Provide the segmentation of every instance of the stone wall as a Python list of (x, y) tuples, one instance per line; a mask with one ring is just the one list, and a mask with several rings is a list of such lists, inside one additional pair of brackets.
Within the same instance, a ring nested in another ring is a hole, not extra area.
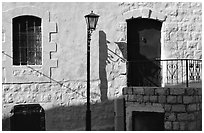
[(131, 130), (132, 129), (131, 124), (132, 111), (158, 112), (160, 112), (164, 113), (164, 126), (165, 130), (174, 131), (187, 131), (191, 130), (196, 131), (201, 131), (202, 129), (202, 96), (201, 88), (171, 88), (151, 87), (127, 87), (123, 89), (123, 93), (125, 98), (126, 103), (126, 124), (127, 130)]
[[(91, 43), (91, 100), (93, 104), (93, 130), (113, 130), (114, 125), (113, 100), (122, 95), (122, 88), (126, 86), (127, 32), (127, 28), (125, 20), (133, 16), (141, 15), (141, 17), (147, 18), (150, 16), (154, 19), (163, 21), (161, 38), (162, 58), (192, 58), (201, 59), (202, 56), (201, 51), (202, 47), (201, 38), (202, 4), (193, 2), (181, 3), (182, 2), (174, 3), (151, 2), (117, 3), (102, 3), (98, 2), (82, 3), (46, 3), (24, 2), (20, 3), (16, 2), (2, 3), (3, 18), (2, 19), (2, 80), (2, 106), (3, 130), (9, 130), (9, 124), (10, 110), (15, 104), (30, 103), (39, 103), (46, 110), (46, 130), (84, 130), (85, 117), (86, 89), (86, 24), (84, 16), (92, 10), (96, 13), (100, 15), (96, 31), (93, 32)], [(41, 14), (46, 21), (44, 25), (46, 30), (43, 37), (46, 41), (46, 57), (43, 63), (42, 69), (33, 67), (18, 67), (18, 71), (10, 72), (15, 68), (12, 65), (12, 43), (7, 41), (11, 39), (11, 20), (15, 13), (14, 11), (24, 14)], [(17, 76), (18, 80), (12, 80), (8, 73), (14, 74), (19, 71), (21, 74)], [(41, 79), (35, 78), (39, 76), (42, 77), (44, 84)], [(47, 23), (51, 25), (46, 27)], [(8, 13), (12, 10), (12, 14)], [(39, 69), (41, 73), (38, 73)]]

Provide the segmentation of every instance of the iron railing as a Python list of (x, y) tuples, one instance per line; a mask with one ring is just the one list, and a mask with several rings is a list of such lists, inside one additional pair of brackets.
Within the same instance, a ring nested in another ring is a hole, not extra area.
[(127, 85), (130, 86), (161, 86), (162, 84), (166, 86), (168, 85), (172, 85), (185, 84), (186, 87), (189, 87), (189, 83), (194, 82), (201, 82), (202, 78), (202, 60), (194, 59), (159, 59), (155, 60), (148, 60), (128, 61), (127, 64)]

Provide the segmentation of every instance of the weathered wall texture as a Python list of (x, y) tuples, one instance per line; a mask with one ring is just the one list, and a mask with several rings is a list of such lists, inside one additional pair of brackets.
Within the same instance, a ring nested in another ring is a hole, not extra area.
[[(122, 88), (126, 86), (126, 62), (127, 32), (126, 19), (140, 15), (146, 18), (150, 17), (163, 21), (161, 38), (162, 58), (192, 58), (201, 59), (202, 56), (201, 51), (202, 46), (201, 41), (201, 35), (202, 7), (201, 3), (155, 3), (151, 2), (121, 3), (32, 3), (2, 3), (3, 14), (11, 10), (18, 8), (28, 7), (37, 8), (37, 12), (48, 12), (48, 16), (49, 22), (56, 22), (55, 33), (48, 36), (42, 36), (56, 44), (55, 52), (50, 53), (49, 59), (57, 60), (57, 66), (49, 69), (50, 73), (45, 75), (49, 82), (41, 83), (40, 81), (36, 82), (32, 81), (32, 75), (26, 83), (14, 81), (6, 82), (8, 77), (6, 77), (7, 70), (4, 66), (2, 70), (3, 87), (2, 99), (3, 109), (3, 130), (9, 130), (9, 122), (10, 110), (15, 104), (26, 103), (40, 103), (42, 107), (46, 110), (46, 130), (84, 130), (85, 124), (86, 83), (86, 24), (84, 16), (92, 10), (96, 13), (100, 15), (96, 30), (92, 33), (91, 50), (91, 93), (92, 109), (93, 129), (98, 130), (113, 130), (114, 124), (114, 109), (112, 100), (122, 95)], [(6, 23), (7, 26), (12, 23), (5, 22), (7, 19), (2, 18), (3, 27), (2, 34), (3, 42), (7, 42), (8, 38), (7, 33), (10, 33), (4, 25)], [(12, 60), (8, 55), (12, 53), (5, 53), (3, 44), (3, 65), (12, 66), (12, 64), (6, 63)], [(11, 51), (12, 45), (10, 42), (7, 47), (7, 51)], [(28, 13), (22, 9), (22, 15)], [(43, 65), (49, 64), (45, 59)], [(18, 78), (23, 79), (24, 73)], [(43, 25), (43, 28), (48, 25)]]

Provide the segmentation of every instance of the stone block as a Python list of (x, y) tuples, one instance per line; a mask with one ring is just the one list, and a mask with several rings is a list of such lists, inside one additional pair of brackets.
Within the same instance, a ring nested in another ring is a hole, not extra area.
[(186, 33), (184, 32), (179, 31), (177, 34), (177, 41), (184, 41), (184, 38), (186, 38)]
[(195, 104), (190, 104), (188, 105), (187, 106), (187, 110), (188, 112), (192, 111), (196, 111), (197, 109), (197, 105)]
[(25, 92), (29, 92), (31, 87), (31, 84), (22, 84), (21, 87), (22, 91)]
[(163, 14), (159, 13), (157, 15), (157, 20), (161, 21), (165, 21), (166, 19), (168, 17)]
[(175, 112), (185, 112), (186, 111), (185, 106), (186, 105), (179, 104), (177, 105), (172, 105), (172, 111)]
[(171, 130), (172, 128), (172, 123), (168, 121), (164, 123), (165, 130)]
[(187, 42), (183, 41), (180, 41), (178, 44), (178, 50), (182, 50), (180, 51), (185, 50), (187, 49)]
[(183, 95), (185, 93), (185, 89), (183, 88), (170, 88), (170, 95)]
[(142, 17), (145, 18), (150, 18), (151, 10), (147, 9), (142, 9), (144, 10), (141, 10)]
[(135, 97), (136, 101), (141, 103), (142, 101), (143, 103), (143, 96), (141, 95), (135, 95)]
[(174, 31), (174, 32), (178, 31), (178, 23), (172, 23), (174, 22), (166, 24), (166, 28), (165, 26), (166, 30), (167, 31), (171, 32)]
[(196, 122), (195, 121), (193, 122), (189, 122), (188, 125), (188, 131), (195, 131), (196, 129)]
[(149, 88), (151, 87), (147, 88), (144, 88), (144, 95), (154, 95), (154, 88)]
[(124, 95), (123, 98), (124, 96), (125, 101), (128, 101), (128, 95)]
[(132, 102), (136, 101), (135, 96), (133, 95), (128, 95), (128, 101)]
[(185, 122), (179, 122), (180, 128), (181, 132), (182, 131), (186, 130), (186, 126)]
[[(174, 40), (177, 41), (177, 32), (173, 31), (170, 32), (170, 40)], [(177, 48), (177, 46), (176, 47), (174, 46), (174, 48)], [(174, 45), (175, 45), (175, 44)], [(177, 44), (176, 44), (177, 45)]]
[(139, 10), (134, 10), (132, 13), (132, 17), (135, 18), (142, 17), (141, 11)]
[(164, 120), (167, 121), (168, 121), (169, 117), (169, 115), (172, 113), (166, 112), (165, 113)]
[(198, 95), (201, 96), (202, 94), (202, 88), (198, 88)]
[(195, 96), (195, 103), (199, 103), (200, 101), (199, 100), (199, 96)]
[(187, 58), (194, 58), (194, 52), (196, 51), (186, 50), (184, 52), (184, 57)]
[(188, 24), (190, 23), (181, 23), (179, 24), (178, 25), (178, 29), (182, 31), (183, 32), (189, 31), (188, 30)]
[(150, 18), (153, 19), (155, 19), (156, 21), (158, 14), (157, 12), (151, 12), (150, 14)]
[[(192, 36), (192, 40), (193, 42), (192, 43), (195, 43), (190, 45), (196, 46), (194, 45), (197, 44), (196, 41), (201, 41), (202, 40), (202, 36), (201, 33), (193, 33)], [(195, 41), (196, 42), (194, 42), (194, 41)]]
[(186, 104), (193, 103), (194, 101), (194, 97), (192, 96), (183, 96), (183, 103)]
[(166, 96), (158, 96), (158, 102), (161, 103), (166, 103)]
[(195, 23), (189, 23), (188, 27), (188, 31), (191, 32), (195, 32), (196, 31), (196, 27)]
[(187, 44), (187, 49), (193, 50), (197, 50), (197, 46), (198, 46), (197, 42), (193, 41), (189, 41)]
[[(198, 59), (202, 59), (202, 50), (196, 50), (194, 53), (194, 57)], [(198, 47), (200, 46), (199, 45), (197, 45), (197, 49), (202, 49)]]
[(167, 96), (167, 103), (176, 103), (177, 101), (177, 97), (175, 96)]
[(202, 42), (198, 42), (197, 50), (202, 50)]
[(177, 96), (177, 103), (183, 103), (183, 96)]
[(179, 129), (179, 122), (173, 122), (173, 129), (174, 131), (178, 131)]
[(194, 88), (186, 88), (186, 94), (189, 95), (194, 95)]
[(116, 27), (116, 31), (125, 32), (126, 32), (127, 28), (127, 23), (125, 22), (119, 22), (118, 26)]
[[(201, 103), (202, 101), (202, 96), (199, 96), (199, 102)], [(203, 104), (201, 104), (201, 105), (202, 105)]]
[(168, 104), (165, 104), (164, 107), (165, 111), (169, 112), (170, 110), (171, 112), (172, 105)]
[[(176, 116), (175, 113), (167, 113), (165, 114), (166, 116), (166, 120), (171, 121), (175, 121), (176, 120)], [(166, 115), (166, 114), (167, 114), (168, 115)]]
[(2, 84), (3, 89), (3, 93), (10, 91), (10, 85), (4, 84)]
[(143, 96), (144, 103), (145, 102), (149, 102), (149, 97), (151, 96)]
[(158, 96), (164, 95), (168, 95), (168, 89), (166, 88), (158, 88), (156, 89), (155, 90), (155, 95), (160, 95)]
[(181, 113), (177, 114), (177, 120), (180, 121), (184, 121), (189, 120), (188, 117), (188, 113)]
[(157, 97), (159, 96), (150, 96), (149, 99), (150, 97), (150, 102), (154, 103), (157, 102)]
[(180, 121), (190, 121), (195, 120), (195, 117), (193, 113), (190, 114), (186, 113), (181, 113), (177, 114), (177, 120)]
[(133, 94), (132, 87), (124, 87), (123, 89), (123, 93), (124, 95), (131, 94), (129, 95)]
[(188, 113), (188, 120), (192, 121), (195, 120), (195, 114), (194, 113), (190, 113), (189, 115)]
[(144, 88), (133, 88), (133, 94), (137, 95), (144, 94)]

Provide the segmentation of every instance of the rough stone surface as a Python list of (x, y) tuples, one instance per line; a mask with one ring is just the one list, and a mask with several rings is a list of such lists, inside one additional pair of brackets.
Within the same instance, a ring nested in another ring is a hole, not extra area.
[(194, 97), (192, 96), (184, 96), (183, 99), (183, 103), (186, 104), (193, 103), (194, 101)]
[(179, 129), (179, 122), (173, 122), (173, 129), (174, 131), (178, 131)]
[(185, 106), (186, 105), (179, 104), (181, 105), (177, 104), (179, 105), (172, 105), (172, 111), (175, 112), (185, 112), (186, 111)]
[[(182, 88), (176, 87), (169, 88), (163, 87), (159, 87), (152, 89), (152, 87), (143, 87), (143, 89), (147, 91), (149, 88), (149, 93), (147, 92), (135, 95), (131, 94), (132, 95), (126, 94), (124, 95), (132, 97), (131, 101), (126, 100), (126, 111), (128, 111), (129, 112), (127, 117), (126, 118), (127, 125), (130, 125), (129, 119), (131, 119), (130, 115), (130, 109), (131, 107), (131, 111), (140, 111), (144, 112), (148, 111), (153, 112), (157, 112), (164, 113), (164, 124), (165, 130), (180, 131), (197, 130), (195, 131), (201, 130), (201, 123), (202, 125), (201, 118), (202, 114), (201, 113), (202, 110), (201, 105), (200, 93), (198, 93), (203, 88), (188, 88), (180, 87)], [(166, 95), (163, 90), (169, 90), (172, 92), (167, 94), (169, 94), (170, 95)], [(192, 123), (191, 127), (187, 127), (189, 123)], [(138, 89), (143, 90), (139, 86)], [(153, 94), (153, 90), (155, 90), (155, 94)], [(194, 95), (188, 95), (192, 93), (192, 91)], [(123, 89), (128, 89), (128, 87), (127, 87)], [(134, 87), (135, 90), (138, 87)], [(162, 108), (163, 109), (159, 109), (157, 108)], [(156, 107), (157, 109), (154, 108)]]
[(177, 101), (176, 97), (177, 98), (178, 97), (174, 96), (167, 96), (167, 103), (176, 103)]
[(185, 93), (185, 89), (181, 88), (170, 88), (170, 95), (181, 95)]
[(172, 123), (170, 122), (166, 122), (165, 121), (164, 126), (166, 130), (171, 130), (172, 128)]
[(158, 96), (158, 102), (161, 103), (166, 103), (166, 96)]
[(195, 104), (189, 104), (187, 107), (187, 111), (191, 112), (192, 111), (196, 111), (197, 109), (197, 105)]

